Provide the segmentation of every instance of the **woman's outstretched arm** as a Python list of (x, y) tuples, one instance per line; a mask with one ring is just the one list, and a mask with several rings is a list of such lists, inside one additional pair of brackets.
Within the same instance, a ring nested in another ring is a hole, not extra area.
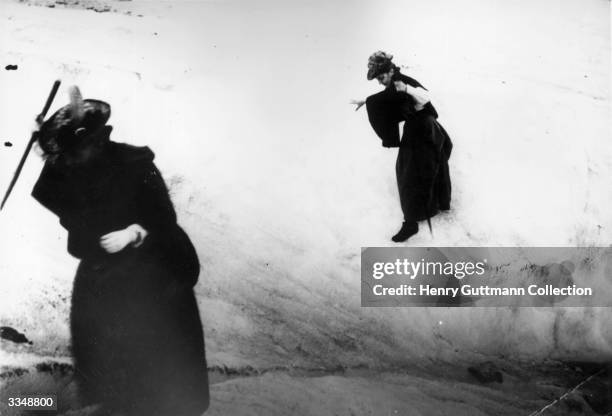
[(366, 102), (366, 100), (356, 100), (354, 99), (350, 101), (350, 104), (355, 105), (356, 105), (355, 111), (358, 111)]

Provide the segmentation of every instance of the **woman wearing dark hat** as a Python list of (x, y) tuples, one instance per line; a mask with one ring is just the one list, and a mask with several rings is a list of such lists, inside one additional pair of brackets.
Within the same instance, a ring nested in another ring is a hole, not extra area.
[(33, 197), (58, 216), (61, 224), (68, 232), (68, 252), (80, 260), (74, 283), (70, 318), (71, 336), (76, 380), (84, 404), (101, 403), (101, 414), (156, 415), (200, 415), (208, 408), (209, 394), (203, 332), (193, 288), (198, 278), (200, 266), (194, 247), (179, 225), (165, 183), (153, 162), (154, 154), (150, 149), (110, 141), (111, 126), (105, 125), (110, 115), (110, 105), (99, 100), (82, 100), (76, 87), (71, 93), (71, 103), (59, 110), (40, 127), (38, 142), (46, 158), (45, 166), (32, 192)]
[[(447, 133), (437, 121), (438, 114), (431, 103), (428, 91), (417, 81), (401, 73), (399, 68), (392, 62), (393, 56), (379, 50), (369, 57), (367, 79), (371, 80), (375, 78), (386, 88), (382, 91), (369, 97), (364, 101), (353, 101), (357, 106), (356, 111), (365, 103), (371, 126), (381, 139), (383, 147), (399, 147), (396, 165), (396, 175), (404, 221), (399, 232), (391, 238), (395, 242), (402, 242), (418, 232), (418, 221), (429, 220), (441, 210), (450, 210), (451, 185), (448, 162), (452, 148), (452, 143)], [(401, 121), (405, 121), (401, 141), (398, 125)]]

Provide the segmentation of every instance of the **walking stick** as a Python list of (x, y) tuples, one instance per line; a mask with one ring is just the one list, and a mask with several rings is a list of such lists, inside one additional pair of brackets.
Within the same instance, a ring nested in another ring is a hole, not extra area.
[[(37, 140), (39, 131), (37, 130), (33, 132), (14, 174), (0, 206), (0, 210), (3, 208), (11, 192), (14, 187), (24, 165), (28, 155), (35, 141)], [(40, 125), (43, 121), (49, 109), (57, 92), (61, 82), (60, 80), (56, 80), (53, 85), (49, 95), (41, 113), (37, 116), (36, 120)]]

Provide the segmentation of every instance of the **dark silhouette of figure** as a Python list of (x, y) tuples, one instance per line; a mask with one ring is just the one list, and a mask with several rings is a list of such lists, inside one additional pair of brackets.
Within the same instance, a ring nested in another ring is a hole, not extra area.
[(193, 416), (202, 414), (210, 404), (203, 332), (193, 288), (198, 278), (200, 266), (196, 252), (187, 235), (180, 227), (164, 181), (153, 162), (154, 154), (150, 149), (110, 141), (111, 126), (105, 125), (111, 113), (109, 104), (96, 100), (81, 100), (79, 91), (74, 89), (70, 104), (60, 109), (41, 126), (38, 141), (46, 157), (45, 165), (32, 193), (33, 197), (59, 217), (60, 223), (68, 232), (68, 252), (80, 260), (73, 287), (70, 323), (76, 380), (84, 404), (101, 403), (108, 414)]
[[(361, 101), (354, 101), (358, 109), (365, 104), (371, 126), (381, 139), (384, 147), (399, 147), (396, 165), (396, 175), (401, 207), (405, 218), (400, 231), (391, 238), (396, 242), (402, 242), (418, 232), (418, 221), (428, 220), (439, 212), (450, 209), (451, 191), (451, 183), (448, 163), (453, 146), (450, 138), (442, 126), (437, 122), (438, 114), (431, 102), (428, 91), (417, 81), (401, 73), (399, 68), (392, 61), (392, 55), (379, 51), (369, 57), (367, 80), (377, 79), (386, 89)], [(404, 124), (401, 140), (398, 126), (403, 120)]]

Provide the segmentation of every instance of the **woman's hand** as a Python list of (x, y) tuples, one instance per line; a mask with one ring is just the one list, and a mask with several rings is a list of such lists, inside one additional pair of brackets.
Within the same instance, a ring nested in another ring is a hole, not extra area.
[(355, 111), (357, 111), (367, 102), (364, 100), (352, 100), (351, 99), (350, 104), (356, 105)]
[(141, 245), (148, 234), (144, 228), (137, 224), (132, 224), (127, 228), (109, 233), (100, 238), (100, 245), (106, 252), (111, 254), (119, 252), (129, 245), (136, 247)]
[(421, 87), (415, 87), (408, 85), (400, 80), (396, 80), (398, 81), (394, 81), (394, 86), (397, 91), (406, 93), (413, 97), (415, 101), (415, 110), (418, 111), (422, 110), (427, 103), (431, 101), (430, 95), (428, 91)]
[(407, 92), (407, 84), (400, 80), (396, 80), (398, 81), (394, 81), (394, 84), (396, 91), (401, 92)]

